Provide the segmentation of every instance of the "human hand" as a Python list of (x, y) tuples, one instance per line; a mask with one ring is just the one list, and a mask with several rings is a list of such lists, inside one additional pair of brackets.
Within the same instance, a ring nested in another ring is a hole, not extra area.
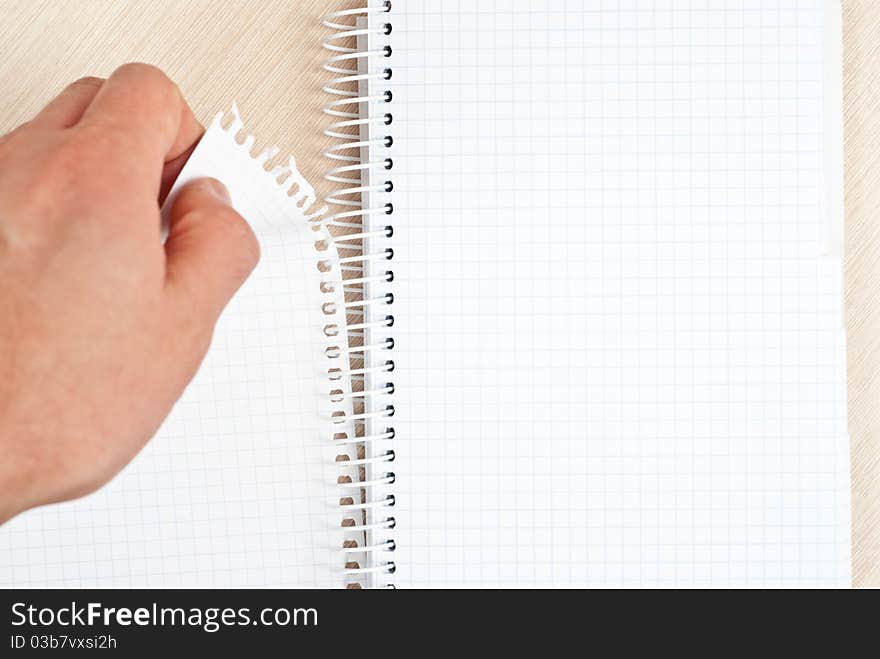
[(209, 178), (190, 184), (175, 197), (167, 243), (161, 241), (159, 206), (203, 131), (175, 85), (156, 68), (134, 63), (120, 68), (106, 80), (82, 79), (69, 87), (30, 122), (0, 138), (0, 468), (0, 522), (28, 508), (84, 495), (108, 481), (139, 451), (158, 428), (202, 362), (219, 313), (257, 264), (260, 249), (247, 223), (230, 207), (225, 187)]

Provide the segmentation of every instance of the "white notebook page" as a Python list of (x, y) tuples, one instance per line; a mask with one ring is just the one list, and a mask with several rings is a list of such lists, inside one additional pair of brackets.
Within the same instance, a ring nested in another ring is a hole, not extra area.
[(344, 587), (342, 539), (330, 426), (325, 407), (328, 389), (322, 327), (333, 320), (322, 314), (315, 237), (305, 216), (307, 186), (303, 180), (294, 197), (286, 192), (298, 175), (294, 173), (283, 186), (255, 160), (233, 139), (242, 124), (237, 120), (224, 132), (217, 118), (191, 157), (176, 185), (201, 176), (214, 176), (228, 185), (235, 207), (248, 219), (261, 244), (260, 264), (221, 316), (205, 363), (157, 435), (123, 472), (104, 488), (84, 499), (28, 511), (0, 527), (0, 584), (7, 586), (152, 586), (269, 586)]
[(400, 586), (672, 586), (849, 585), (849, 474), (840, 255), (828, 251), (829, 228), (841, 218), (825, 201), (840, 179), (826, 174), (826, 134), (840, 116), (826, 116), (826, 101), (841, 91), (826, 74), (838, 3), (815, 0), (704, 0), (568, 2), (542, 0), (410, 0), (392, 3), (393, 79), (378, 84), (393, 91), (395, 323), (396, 581)]

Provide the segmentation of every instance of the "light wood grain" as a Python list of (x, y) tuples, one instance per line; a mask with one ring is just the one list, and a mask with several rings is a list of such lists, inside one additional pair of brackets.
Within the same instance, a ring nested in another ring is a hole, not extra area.
[(849, 0), (844, 3), (844, 98), (846, 239), (846, 317), (847, 321), (849, 420), (853, 486), (852, 508), (853, 520), (853, 582), (857, 585), (880, 587), (880, 214), (880, 58), (880, 3), (875, 0)]
[[(143, 61), (158, 65), (177, 81), (199, 118), (205, 122), (236, 99), (249, 129), (258, 136), (258, 145), (275, 144), (296, 156), (302, 172), (321, 194), (327, 191), (322, 180), (325, 118), (319, 109), (328, 99), (321, 89), (327, 78), (320, 66), (325, 56), (319, 44), (328, 31), (321, 27), (321, 15), (330, 9), (356, 5), (358, 0), (275, 0), (271, 1), (215, 0), (0, 0), (0, 134), (28, 119), (68, 83), (84, 75), (105, 76), (125, 61)], [(880, 59), (880, 3), (875, 0), (844, 0), (844, 79), (847, 236), (847, 306), (850, 430), (852, 441), (853, 505), (853, 584), (880, 587)]]

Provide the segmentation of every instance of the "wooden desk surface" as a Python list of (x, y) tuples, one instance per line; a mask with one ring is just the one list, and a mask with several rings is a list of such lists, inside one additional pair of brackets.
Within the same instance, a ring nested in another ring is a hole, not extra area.
[[(262, 144), (276, 144), (296, 156), (302, 172), (320, 193), (325, 191), (321, 153), (328, 143), (321, 133), (327, 123), (319, 108), (328, 100), (320, 89), (327, 79), (320, 66), (323, 61), (321, 15), (330, 9), (358, 5), (357, 0), (126, 0), (0, 0), (0, 45), (0, 134), (29, 118), (69, 82), (84, 75), (105, 76), (126, 60), (157, 64), (176, 80), (203, 123), (236, 99), (248, 126)], [(853, 584), (880, 587), (880, 38), (880, 3), (875, 0), (844, 0), (844, 80), (847, 235), (846, 239), (849, 406), (853, 484)]]

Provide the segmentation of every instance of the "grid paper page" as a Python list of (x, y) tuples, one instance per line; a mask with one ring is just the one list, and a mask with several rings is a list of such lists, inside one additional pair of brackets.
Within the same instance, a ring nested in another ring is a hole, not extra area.
[(390, 64), (393, 118), (395, 313), (396, 582), (403, 586), (793, 586), (850, 584), (849, 474), (840, 255), (826, 253), (829, 222), (840, 221), (826, 205), (827, 181), (825, 130), (840, 117), (825, 116), (826, 97), (841, 91), (825, 83), (827, 30), (839, 5), (821, 0), (632, 0), (584, 2), (537, 0), (408, 0), (393, 3)]
[(299, 204), (305, 193), (291, 198), (269, 173), (234, 139), (240, 120), (224, 132), (218, 116), (189, 160), (176, 185), (201, 176), (215, 176), (227, 185), (237, 209), (252, 225), (262, 247), (261, 263), (223, 313), (206, 360), (161, 430), (134, 461), (106, 487), (85, 499), (26, 512), (0, 528), (0, 584), (7, 586), (311, 586), (322, 587), (343, 586), (341, 546), (339, 501), (334, 502), (335, 474), (331, 471), (330, 430), (322, 408), (328, 392), (322, 328), (326, 317), (322, 315), (314, 235)]

